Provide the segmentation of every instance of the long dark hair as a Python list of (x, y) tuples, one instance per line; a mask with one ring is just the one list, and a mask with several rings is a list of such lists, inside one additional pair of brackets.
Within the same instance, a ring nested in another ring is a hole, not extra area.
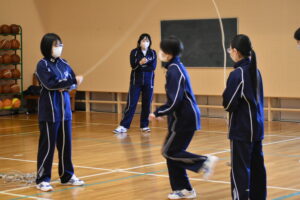
[(146, 37), (146, 39), (147, 37), (150, 43), (148, 48), (150, 49), (151, 48), (152, 40), (151, 42), (151, 37), (148, 33), (144, 33), (140, 35), (138, 40), (137, 43), (137, 48), (139, 48), (142, 40)]
[(231, 48), (234, 48), (238, 50), (240, 54), (244, 57), (251, 57), (250, 66), (250, 75), (252, 83), (253, 89), (256, 93), (256, 97), (258, 101), (259, 95), (259, 76), (257, 68), (257, 64), (256, 55), (255, 51), (253, 50), (251, 42), (248, 36), (243, 34), (239, 34), (234, 37), (231, 42)]

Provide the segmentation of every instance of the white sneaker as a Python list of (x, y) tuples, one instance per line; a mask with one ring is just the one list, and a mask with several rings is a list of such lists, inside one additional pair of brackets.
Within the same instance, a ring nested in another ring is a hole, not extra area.
[(73, 174), (71, 178), (68, 182), (64, 183), (60, 183), (63, 185), (67, 185), (80, 186), (84, 185), (84, 181), (83, 181), (78, 178)]
[(52, 191), (53, 191), (53, 187), (51, 186), (49, 182), (42, 182), (36, 185), (37, 190), (38, 189), (45, 192)]
[(127, 132), (127, 128), (126, 128), (122, 126), (118, 126), (113, 132), (117, 134), (122, 133), (126, 133)]
[(182, 189), (184, 190), (174, 191), (168, 195), (168, 198), (171, 199), (187, 199), (196, 198), (197, 196), (196, 192), (193, 188), (191, 191), (184, 189)]
[(151, 132), (151, 129), (149, 127), (145, 127), (140, 129), (142, 130), (140, 131), (145, 132)]
[(202, 170), (203, 168), (204, 173), (203, 178), (207, 180), (213, 173), (214, 169), (214, 168), (216, 164), (219, 159), (218, 157), (210, 155), (207, 155), (207, 159), (204, 163), (203, 166)]

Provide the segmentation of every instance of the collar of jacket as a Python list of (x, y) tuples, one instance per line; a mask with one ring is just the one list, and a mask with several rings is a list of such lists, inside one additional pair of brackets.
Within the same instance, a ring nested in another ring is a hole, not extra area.
[(237, 68), (241, 66), (248, 65), (250, 62), (250, 58), (246, 57), (248, 58), (245, 58), (241, 60), (234, 64), (234, 68)]
[(171, 65), (173, 63), (179, 63), (180, 62), (180, 58), (181, 57), (177, 56), (173, 58), (166, 64), (166, 68), (170, 67), (168, 66)]
[[(148, 51), (149, 53), (151, 49), (148, 47), (146, 51), (146, 56), (148, 53)], [(142, 48), (140, 47), (136, 48), (138, 49), (138, 51), (142, 53)]]
[(53, 57), (47, 58), (45, 57), (44, 59), (52, 63), (54, 63), (59, 60), (59, 58), (55, 58)]

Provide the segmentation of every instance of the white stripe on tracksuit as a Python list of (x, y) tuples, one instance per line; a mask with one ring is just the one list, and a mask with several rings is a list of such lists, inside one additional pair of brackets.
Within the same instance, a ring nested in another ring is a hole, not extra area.
[(165, 145), (163, 147), (162, 151), (162, 155), (166, 158), (177, 161), (180, 161), (186, 163), (194, 163), (194, 160), (198, 161), (200, 159), (198, 158), (181, 158), (169, 156), (167, 153), (170, 147), (170, 146), (174, 139), (176, 135), (175, 128), (177, 121), (178, 121), (175, 113), (174, 111), (173, 115), (175, 119), (172, 125), (171, 131), (171, 135), (170, 136), (166, 141)]
[(178, 82), (178, 85), (175, 97), (171, 106), (168, 108), (164, 110), (158, 111), (158, 113), (163, 113), (168, 111), (175, 105), (178, 95), (180, 88), (180, 86), (182, 78), (185, 80), (185, 78), (178, 65), (174, 64), (172, 64), (168, 67), (175, 66), (176, 66), (181, 74), (180, 78)]
[(237, 68), (241, 70), (241, 73), (242, 79), (235, 91), (228, 104), (226, 108), (224, 109), (227, 110), (229, 108), (232, 102), (238, 91), (241, 85), (242, 87), (242, 93), (240, 94), (243, 94), (243, 90), (244, 86), (243, 87), (244, 82), (243, 77), (243, 71), (241, 67)]
[[(168, 156), (167, 151), (168, 151), (170, 146), (173, 141), (175, 136), (176, 136), (175, 127), (178, 120), (177, 121), (177, 117), (174, 110), (173, 115), (175, 119), (172, 125), (171, 130), (171, 134), (167, 140), (162, 150), (162, 153), (164, 157), (168, 158), (173, 160), (180, 161), (187, 163), (191, 163), (195, 162), (192, 160), (198, 160), (198, 158), (179, 158)], [(169, 108), (162, 111), (157, 112), (160, 113), (161, 113), (169, 111), (175, 104), (178, 97), (179, 89), (180, 91), (180, 86), (182, 78), (185, 80), (185, 78), (178, 65), (174, 64), (173, 64), (168, 67), (172, 66), (176, 66), (181, 74), (180, 78), (178, 82), (178, 85), (175, 98), (172, 104)], [(197, 128), (197, 115), (192, 103), (186, 92), (184, 93), (191, 104), (191, 106), (195, 114), (196, 126)]]
[(39, 177), (40, 176), (42, 176), (40, 174), (42, 169), (44, 165), (44, 163), (49, 153), (50, 149), (50, 142), (49, 129), (48, 122), (46, 122), (47, 131), (48, 145), (48, 149), (45, 157), (44, 158), (42, 163), (37, 173)]
[(62, 173), (60, 175), (61, 178), (63, 176), (65, 171), (64, 166), (64, 156), (65, 140), (65, 123), (64, 118), (65, 120), (64, 114), (65, 116), (64, 101), (63, 92), (61, 92), (62, 102), (62, 125), (63, 139), (63, 143), (61, 155), (62, 171)]
[(231, 142), (231, 162), (232, 160), (231, 165), (231, 171), (234, 184), (233, 194), (235, 194), (236, 192), (237, 196), (234, 195), (234, 200), (239, 200), (239, 195), (237, 186), (234, 173), (233, 164), (233, 139)]
[[(225, 109), (226, 110), (228, 109), (232, 102), (232, 101), (237, 93), (240, 87), (241, 86), (242, 86), (241, 97), (242, 98), (244, 98), (248, 105), (249, 111), (249, 115), (251, 127), (251, 143), (253, 140), (253, 124), (252, 117), (251, 106), (249, 102), (244, 93), (244, 73), (242, 68), (240, 67), (238, 68), (236, 68), (241, 70), (241, 77), (242, 79), (235, 91), (229, 103)], [(231, 125), (231, 119), (230, 121), (230, 127)], [(233, 116), (233, 113), (232, 114)]]

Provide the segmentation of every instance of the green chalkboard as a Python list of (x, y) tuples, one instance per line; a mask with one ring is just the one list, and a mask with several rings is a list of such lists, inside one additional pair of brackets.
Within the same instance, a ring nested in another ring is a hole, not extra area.
[[(174, 34), (177, 37), (183, 42), (184, 46), (184, 51), (181, 59), (185, 66), (190, 67), (223, 67), (224, 61), (224, 52), (222, 46), (221, 30), (220, 28), (219, 19), (194, 19), (190, 20), (167, 20), (161, 21), (161, 37), (164, 38)], [(222, 18), (225, 36), (225, 45), (227, 49), (230, 45), (230, 40), (237, 34), (237, 18)], [(227, 54), (227, 61), (226, 66), (233, 66), (233, 62), (230, 58), (229, 54)]]

